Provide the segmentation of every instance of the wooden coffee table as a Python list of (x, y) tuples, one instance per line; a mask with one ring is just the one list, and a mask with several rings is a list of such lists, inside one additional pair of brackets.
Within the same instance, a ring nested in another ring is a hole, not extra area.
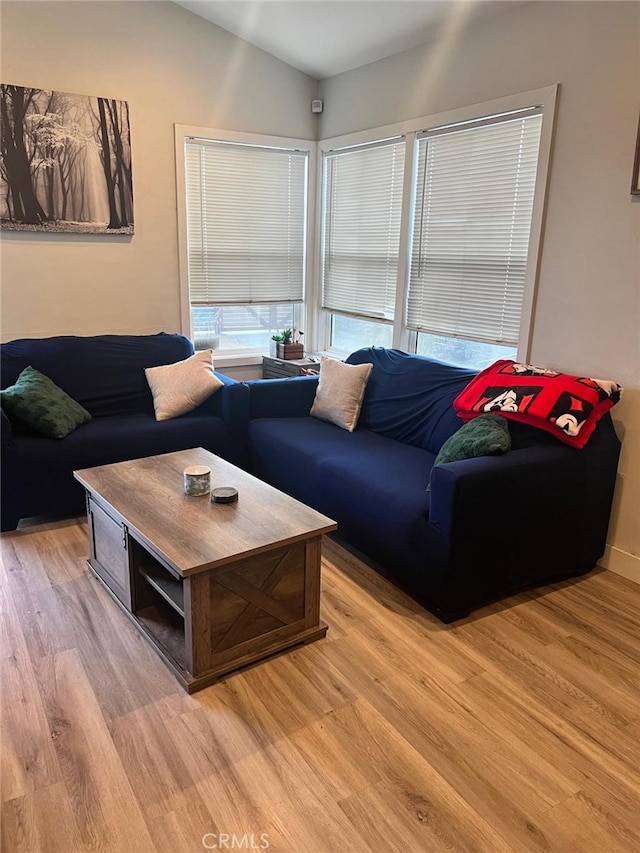
[[(337, 528), (337, 523), (200, 447), (188, 450), (76, 471), (74, 475), (86, 489), (90, 544), (89, 566), (190, 692), (212, 684), (222, 676), (286, 648), (323, 637), (328, 627), (319, 619), (321, 536)], [(188, 497), (183, 493), (183, 470), (195, 464), (211, 467), (211, 486), (234, 486), (240, 494), (237, 503), (213, 504), (208, 496)]]

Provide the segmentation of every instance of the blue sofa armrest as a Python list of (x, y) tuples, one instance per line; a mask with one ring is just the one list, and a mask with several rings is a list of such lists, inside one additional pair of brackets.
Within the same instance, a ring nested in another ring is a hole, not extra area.
[(219, 379), (226, 385), (231, 385), (242, 384), (237, 380), (224, 374), (214, 370), (214, 375)]
[(245, 383), (249, 391), (249, 419), (278, 417), (279, 418), (304, 417), (308, 416), (315, 397), (318, 380), (318, 375), (278, 379), (250, 380)]
[(578, 470), (565, 448), (558, 446), (531, 447), (512, 451), (502, 456), (483, 456), (435, 466), (431, 473), (430, 522), (450, 536), (454, 536), (471, 521), (473, 528), (494, 524), (506, 512), (508, 517), (521, 516), (521, 507), (526, 506), (530, 510), (535, 506), (546, 507), (558, 481), (574, 481)]
[(248, 421), (249, 401), (249, 393), (244, 383), (217, 372), (214, 374), (224, 383), (222, 387), (200, 405), (185, 416), (205, 414), (220, 418), (227, 425), (238, 431), (238, 435), (244, 435), (246, 431), (246, 425)]
[(503, 456), (481, 457), (434, 467), (431, 478), (430, 521), (449, 541), (452, 563), (463, 572), (482, 572), (484, 566), (491, 565), (493, 571), (507, 577), (514, 564), (528, 568), (533, 575), (545, 564), (559, 568), (564, 565), (585, 571), (593, 567), (604, 551), (620, 446), (609, 420), (582, 451), (560, 444), (533, 446), (511, 451)]

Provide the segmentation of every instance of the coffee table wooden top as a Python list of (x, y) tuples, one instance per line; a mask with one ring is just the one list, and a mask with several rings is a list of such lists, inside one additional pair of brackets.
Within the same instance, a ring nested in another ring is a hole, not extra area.
[[(96, 496), (115, 513), (140, 540), (158, 553), (183, 577), (232, 562), (291, 543), (327, 533), (338, 528), (334, 521), (202, 448), (193, 449), (74, 471), (74, 476), (92, 495)], [(211, 470), (211, 487), (232, 486), (240, 492), (238, 501), (231, 504), (212, 503), (209, 496), (187, 497), (183, 490), (183, 470), (194, 465), (207, 465)]]

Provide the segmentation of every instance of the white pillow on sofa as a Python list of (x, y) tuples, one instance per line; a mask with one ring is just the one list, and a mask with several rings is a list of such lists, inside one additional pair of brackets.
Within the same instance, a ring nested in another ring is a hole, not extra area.
[(145, 369), (145, 374), (153, 396), (156, 420), (161, 421), (174, 418), (191, 411), (222, 387), (224, 383), (214, 374), (213, 359), (213, 350), (209, 349), (197, 353), (184, 360), (175, 363)]
[(352, 365), (330, 358), (323, 357), (321, 361), (319, 380), (313, 404), (310, 412), (311, 416), (333, 423), (351, 433), (356, 427), (362, 405), (367, 382), (373, 366), (371, 363), (356, 365)]

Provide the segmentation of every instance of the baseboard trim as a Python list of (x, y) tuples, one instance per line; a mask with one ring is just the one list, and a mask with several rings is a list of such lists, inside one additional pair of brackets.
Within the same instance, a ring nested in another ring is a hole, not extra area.
[(605, 553), (599, 563), (604, 568), (622, 576), (636, 583), (640, 584), (640, 557), (627, 552), (613, 546), (607, 545), (605, 549)]

